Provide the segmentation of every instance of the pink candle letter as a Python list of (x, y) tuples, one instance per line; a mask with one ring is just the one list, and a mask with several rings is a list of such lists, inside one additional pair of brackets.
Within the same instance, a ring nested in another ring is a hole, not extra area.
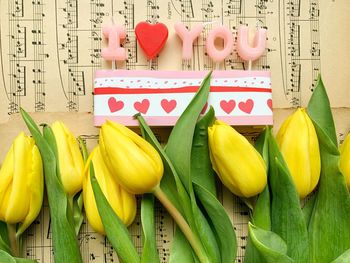
[(237, 50), (238, 54), (243, 60), (248, 61), (253, 61), (257, 59), (264, 53), (266, 46), (266, 29), (264, 29), (260, 28), (255, 35), (254, 40), (253, 46), (252, 48), (249, 44), (249, 31), (247, 26), (240, 26), (238, 30), (237, 46)]
[(182, 52), (182, 59), (187, 60), (192, 58), (193, 48), (192, 50), (194, 40), (199, 36), (203, 29), (203, 24), (195, 25), (190, 31), (185, 27), (183, 23), (179, 22), (175, 24), (175, 30), (178, 35), (181, 39), (183, 43)]
[(104, 26), (102, 30), (103, 34), (107, 39), (108, 37), (108, 46), (107, 48), (103, 48), (101, 52), (101, 56), (106, 60), (111, 61), (122, 61), (126, 59), (126, 53), (124, 48), (120, 47), (121, 39), (124, 39), (126, 36), (126, 31), (124, 27), (120, 25), (107, 25), (109, 26)]
[[(214, 62), (218, 63), (222, 61), (229, 55), (232, 50), (233, 46), (233, 38), (232, 34), (228, 28), (223, 26), (219, 26), (209, 32), (206, 43), (206, 47), (208, 55), (212, 58)], [(222, 50), (218, 50), (215, 46), (215, 39), (217, 38), (222, 38), (224, 42), (224, 47)]]

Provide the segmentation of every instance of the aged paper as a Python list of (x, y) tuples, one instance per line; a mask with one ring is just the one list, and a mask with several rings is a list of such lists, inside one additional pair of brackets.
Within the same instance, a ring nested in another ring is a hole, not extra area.
[[(50, 123), (57, 119), (63, 120), (76, 135), (82, 135), (91, 150), (97, 141), (98, 130), (92, 126), (92, 87), (94, 70), (112, 67), (100, 59), (100, 49), (107, 44), (101, 34), (101, 25), (114, 22), (126, 25), (128, 36), (124, 45), (127, 50), (128, 58), (125, 63), (118, 64), (118, 68), (137, 69), (148, 69), (149, 65), (137, 44), (133, 30), (138, 21), (163, 22), (170, 28), (168, 42), (158, 58), (152, 61), (151, 68), (155, 70), (212, 70), (215, 66), (205, 52), (205, 40), (209, 30), (219, 24), (226, 24), (234, 34), (239, 24), (248, 24), (253, 30), (257, 25), (268, 28), (268, 45), (265, 55), (253, 64), (253, 69), (271, 70), (274, 107), (280, 109), (275, 111), (275, 131), (292, 107), (305, 106), (320, 72), (327, 87), (334, 110), (337, 129), (340, 142), (350, 130), (349, 98), (346, 94), (350, 78), (349, 69), (350, 52), (348, 45), (350, 38), (347, 30), (350, 25), (350, 4), (343, 0), (223, 0), (219, 1), (201, 0), (51, 0), (0, 0), (0, 124), (0, 161), (4, 158), (5, 153), (16, 134), (26, 128), (17, 113), (21, 106), (31, 112), (38, 112), (33, 115), (38, 122)], [(36, 259), (40, 262), (53, 262), (48, 207), (44, 206), (43, 211), (31, 229), (27, 232), (25, 251), (28, 258)], [(117, 262), (117, 257), (106, 239), (95, 233), (84, 223), (79, 239), (85, 262)], [(236, 198), (223, 188), (220, 197), (235, 226), (239, 245), (237, 262), (242, 262), (246, 237), (246, 224), (248, 220), (248, 209)], [(194, 58), (190, 61), (180, 61), (181, 43), (173, 29), (174, 23), (180, 21), (190, 27), (196, 23), (216, 22), (207, 26), (194, 46)], [(159, 204), (157, 210), (157, 237), (161, 262), (167, 262), (174, 226), (173, 222)], [(246, 66), (234, 51), (220, 66), (222, 70), (245, 69)], [(139, 216), (130, 229), (136, 245), (141, 250), (141, 235)], [(252, 138), (258, 134), (258, 130), (241, 130)], [(159, 131), (161, 135), (167, 132)]]

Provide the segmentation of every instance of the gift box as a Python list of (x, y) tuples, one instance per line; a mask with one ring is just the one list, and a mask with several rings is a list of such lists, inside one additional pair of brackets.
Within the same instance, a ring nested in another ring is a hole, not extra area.
[[(209, 72), (203, 71), (182, 71), (118, 70), (96, 70), (94, 84), (94, 126), (100, 126), (108, 119), (130, 126), (137, 126), (138, 122), (133, 117), (136, 113), (141, 113), (150, 126), (170, 126), (174, 125), (193, 97), (200, 86), (202, 81)], [(271, 80), (269, 71), (254, 71), (230, 70), (228, 71), (214, 71), (212, 75), (209, 98), (202, 111), (202, 115), (212, 106), (215, 111), (217, 118), (231, 125), (273, 125)]]

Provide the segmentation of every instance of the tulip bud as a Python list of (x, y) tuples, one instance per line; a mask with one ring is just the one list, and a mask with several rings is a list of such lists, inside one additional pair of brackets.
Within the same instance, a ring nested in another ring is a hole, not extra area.
[(346, 137), (343, 143), (340, 148), (340, 161), (339, 166), (340, 170), (344, 176), (345, 177), (348, 188), (350, 189), (350, 132)]
[(298, 193), (301, 198), (303, 198), (313, 191), (319, 181), (321, 166), (319, 146), (316, 132), (312, 122), (304, 108), (299, 108), (290, 116), (285, 120), (278, 132), (276, 139), (281, 151), (289, 169)]
[(146, 141), (134, 132), (124, 126), (114, 122), (108, 121), (102, 125), (100, 132), (100, 145), (102, 155), (108, 167), (119, 184), (130, 193), (137, 194), (141, 194), (152, 191), (159, 184), (163, 174), (163, 164), (161, 158), (156, 150)]
[(84, 167), (84, 163), (83, 159), (77, 140), (64, 124), (64, 123), (56, 121), (51, 126), (56, 141), (58, 153), (58, 161), (60, 174), (60, 178), (65, 191), (69, 196), (73, 196), (82, 189), (83, 173)]
[(216, 120), (214, 125), (208, 128), (208, 135), (210, 151), (210, 157), (213, 168), (218, 175), (222, 183), (232, 192), (238, 196), (248, 198), (256, 195), (262, 191), (265, 187), (267, 182), (266, 165), (262, 157), (243, 135), (239, 134), (235, 129), (221, 121)]
[(43, 198), (44, 181), (43, 176), (42, 160), (38, 149), (33, 139), (21, 132), (15, 139), (8, 153), (7, 154), (0, 170), (0, 220), (10, 224), (22, 223), (21, 224), (17, 232), (20, 234), (24, 232), (27, 227), (31, 224), (38, 215), (41, 209)]
[(91, 153), (84, 170), (83, 193), (84, 206), (87, 218), (89, 223), (96, 232), (105, 235), (105, 231), (98, 211), (90, 179), (90, 163), (92, 162), (94, 169), (95, 176), (100, 186), (102, 191), (112, 208), (124, 224), (128, 226), (133, 222), (136, 214), (136, 199), (134, 195), (127, 192), (116, 182), (103, 160), (99, 145)]

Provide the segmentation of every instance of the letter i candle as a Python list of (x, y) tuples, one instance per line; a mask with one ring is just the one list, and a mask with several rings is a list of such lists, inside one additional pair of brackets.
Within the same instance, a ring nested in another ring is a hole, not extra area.
[[(125, 49), (120, 45), (126, 34), (123, 26), (113, 24), (103, 27), (103, 34), (108, 40), (108, 47), (102, 50), (101, 56), (106, 60), (112, 61), (112, 70), (99, 70), (95, 71), (94, 88), (94, 120), (95, 126), (101, 126), (107, 119), (113, 120), (128, 126), (138, 126), (137, 121), (132, 117), (137, 113), (141, 113), (150, 126), (172, 126), (185, 109), (199, 88), (202, 80), (208, 72), (204, 71), (173, 71), (151, 70), (132, 70), (114, 69), (113, 64), (117, 61), (122, 61), (126, 59)], [(273, 125), (271, 80), (269, 71), (257, 71), (252, 69), (252, 62), (258, 59), (265, 52), (266, 44), (266, 29), (258, 29), (255, 35), (253, 45), (249, 45), (248, 27), (244, 26), (239, 27), (236, 48), (239, 56), (248, 63), (248, 70), (219, 70), (226, 57), (233, 52), (234, 40), (232, 33), (228, 28), (220, 24), (210, 31), (205, 44), (207, 54), (215, 63), (215, 69), (212, 75), (210, 93), (208, 101), (202, 112), (203, 115), (211, 105), (214, 109), (217, 118), (231, 125)], [(146, 22), (139, 22), (135, 28), (137, 43), (150, 63), (155, 57), (160, 55), (168, 37), (168, 27), (162, 23), (151, 24)], [(174, 51), (182, 55), (182, 60), (188, 60), (192, 58), (194, 41), (200, 37), (205, 24), (193, 25), (191, 29), (186, 28), (182, 23), (176, 23), (174, 28), (177, 35), (182, 44), (182, 50)], [(222, 49), (215, 47), (215, 40), (219, 38), (223, 40), (224, 44)]]

